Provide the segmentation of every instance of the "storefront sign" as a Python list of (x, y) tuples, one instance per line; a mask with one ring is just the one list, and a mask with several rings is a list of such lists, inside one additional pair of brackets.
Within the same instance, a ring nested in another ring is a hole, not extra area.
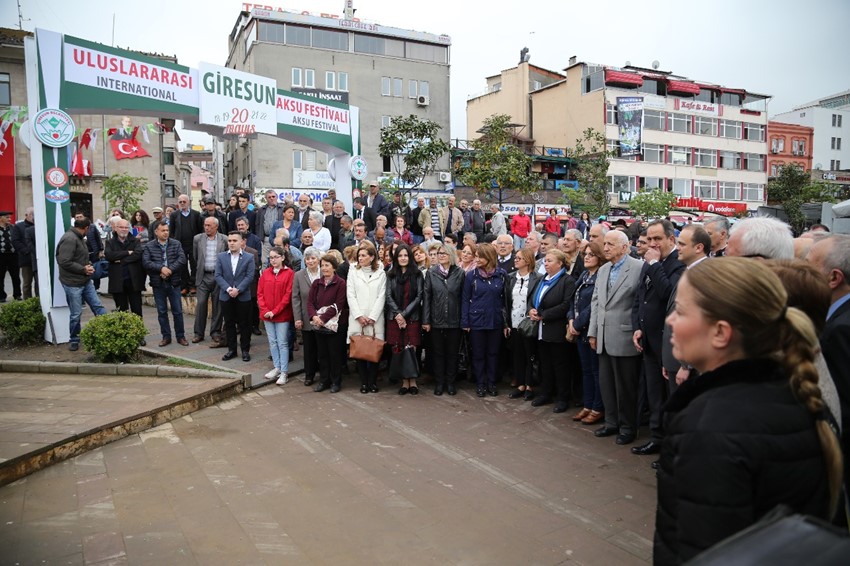
[(224, 135), (249, 135), (258, 133), (277, 134), (277, 117), (276, 113), (277, 91), (276, 81), (271, 78), (263, 77), (224, 67), (201, 62), (199, 66), (201, 85), (199, 101), (200, 123), (222, 127)]
[(533, 206), (526, 204), (518, 204), (502, 203), (502, 211), (504, 215), (509, 216), (516, 214), (518, 214), (521, 208), (525, 210), (526, 215), (531, 216), (534, 211)]
[(316, 190), (326, 190), (335, 188), (335, 182), (331, 177), (329, 173), (325, 171), (317, 171), (293, 170), (293, 188)]
[(536, 205), (535, 210), (535, 215), (539, 217), (547, 217), (550, 215), (550, 211), (553, 207), (557, 212), (557, 214), (560, 219), (565, 220), (568, 216), (572, 209), (570, 205), (556, 205), (552, 206), (548, 205)]
[(726, 216), (734, 216), (745, 213), (748, 211), (746, 203), (712, 201), (708, 201), (695, 197), (680, 197), (677, 202), (677, 207), (682, 208), (688, 208), (697, 209), (701, 211), (710, 212)]
[(348, 104), (349, 102), (349, 93), (341, 91), (332, 91), (297, 87), (293, 87), (292, 91), (319, 99), (325, 101), (331, 101), (339, 103)]
[(696, 101), (683, 100), (678, 98), (674, 98), (674, 109), (696, 114), (711, 116), (721, 116), (720, 105)]

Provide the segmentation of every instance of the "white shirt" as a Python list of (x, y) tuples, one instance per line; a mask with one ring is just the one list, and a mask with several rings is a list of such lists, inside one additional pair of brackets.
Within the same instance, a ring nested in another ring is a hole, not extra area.
[(332, 242), (332, 238), (330, 232), (327, 228), (322, 227), (321, 229), (313, 234), (314, 236), (313, 246), (317, 248), (323, 252), (327, 252), (330, 248)]
[(230, 259), (232, 268), (232, 272), (235, 276), (237, 268), (237, 266), (239, 261), (242, 256), (242, 251), (241, 251), (237, 254), (233, 254), (231, 251), (230, 255)]

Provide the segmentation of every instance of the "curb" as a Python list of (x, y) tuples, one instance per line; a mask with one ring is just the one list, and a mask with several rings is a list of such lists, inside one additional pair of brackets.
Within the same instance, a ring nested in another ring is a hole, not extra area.
[[(0, 361), (0, 372), (37, 373), (56, 373), (90, 375), (168, 377), (239, 379), (244, 383), (252, 375), (206, 364), (202, 364), (217, 368), (214, 370), (205, 370), (197, 368), (176, 366), (167, 366), (140, 364), (114, 364), (88, 363), (82, 364), (67, 362), (48, 362), (13, 360)], [(166, 356), (145, 350), (149, 354), (157, 355), (157, 357), (172, 357), (194, 363), (200, 363), (193, 360), (170, 355)]]

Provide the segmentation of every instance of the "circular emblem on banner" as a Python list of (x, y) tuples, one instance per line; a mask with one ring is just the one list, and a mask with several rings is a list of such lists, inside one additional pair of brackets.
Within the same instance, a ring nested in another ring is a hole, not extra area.
[(68, 192), (58, 189), (53, 189), (45, 194), (46, 199), (51, 202), (58, 203), (62, 203), (67, 201), (71, 198)]
[(45, 176), (47, 183), (56, 188), (60, 188), (64, 186), (68, 183), (68, 176), (66, 172), (62, 169), (57, 167), (53, 167), (46, 172)]
[(360, 181), (364, 180), (368, 172), (368, 168), (366, 160), (361, 155), (355, 155), (350, 158), (349, 163), (349, 169), (353, 178)]
[(67, 146), (73, 139), (75, 134), (75, 126), (73, 120), (68, 114), (61, 110), (48, 108), (40, 111), (33, 117), (31, 126), (33, 134), (41, 143), (50, 147), (59, 148)]

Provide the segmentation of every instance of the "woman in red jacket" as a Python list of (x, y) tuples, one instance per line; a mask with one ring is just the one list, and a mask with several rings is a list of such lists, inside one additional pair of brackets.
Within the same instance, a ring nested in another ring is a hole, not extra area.
[(556, 207), (552, 207), (550, 210), (550, 216), (546, 220), (544, 224), (544, 231), (548, 233), (552, 233), (560, 237), (561, 233), (561, 222), (559, 216), (558, 218)]
[(294, 272), (287, 264), (285, 251), (280, 247), (273, 247), (269, 252), (270, 267), (263, 271), (258, 282), (257, 297), (260, 314), (264, 322), (274, 365), (274, 368), (264, 375), (266, 379), (272, 379), (278, 376), (277, 385), (286, 384), (288, 377), (289, 347), (288, 342), (289, 327), (293, 320), (292, 295)]

